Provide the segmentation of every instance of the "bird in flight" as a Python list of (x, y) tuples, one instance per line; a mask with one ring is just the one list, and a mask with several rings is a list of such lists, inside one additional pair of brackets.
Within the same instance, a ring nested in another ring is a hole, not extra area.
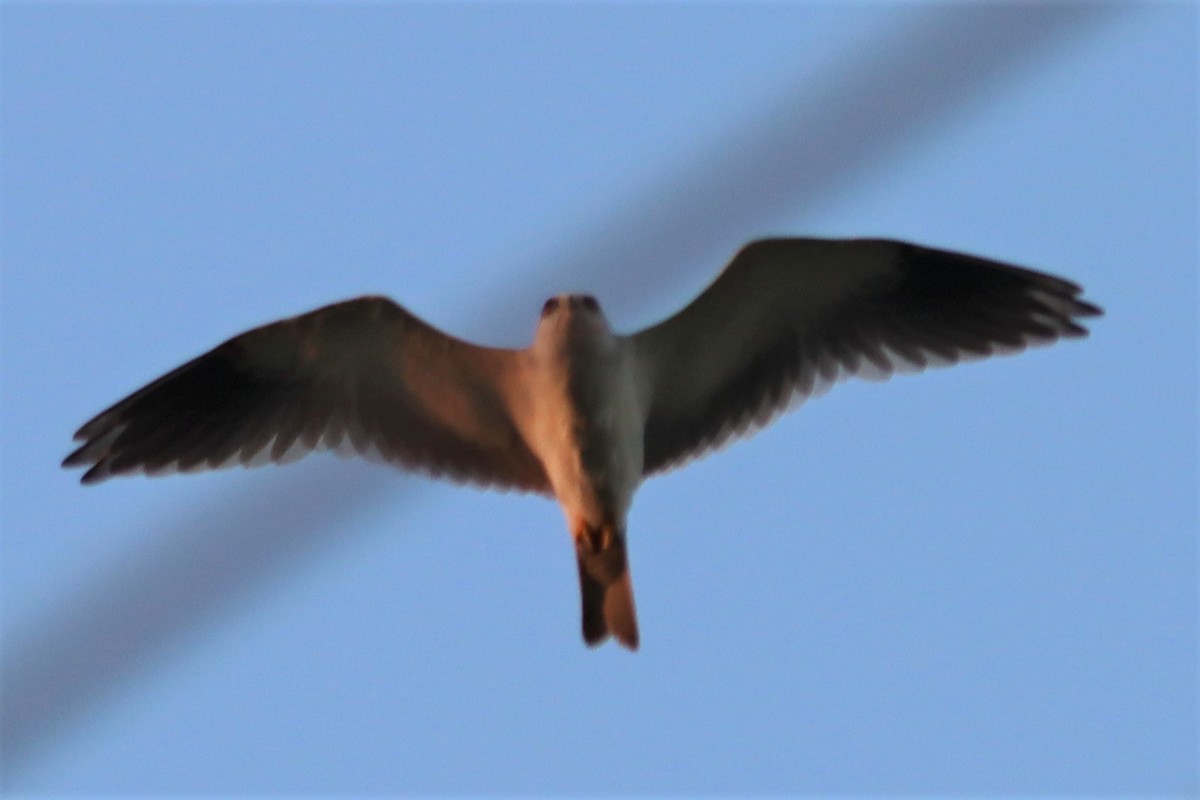
[(385, 297), (367, 295), (246, 331), (162, 376), (91, 419), (74, 436), (81, 443), (62, 465), (86, 468), (83, 484), (140, 472), (150, 475), (290, 461), (316, 449), (355, 453), (453, 480), (551, 495), (561, 504), (574, 542), (581, 588), (583, 639), (592, 646), (612, 635), (626, 648), (637, 649), (639, 638), (626, 545), (626, 517), (639, 483), (763, 427), (785, 410), (848, 376), (879, 378), (1087, 335), (1078, 320), (1103, 313), (1080, 297), (1082, 287), (1058, 277), (969, 255), (882, 239), (833, 240), (789, 238), (757, 240), (743, 247), (709, 287), (671, 318), (631, 335), (614, 333), (593, 296), (562, 294), (545, 301), (531, 346), (519, 351), (475, 345), (443, 333)]

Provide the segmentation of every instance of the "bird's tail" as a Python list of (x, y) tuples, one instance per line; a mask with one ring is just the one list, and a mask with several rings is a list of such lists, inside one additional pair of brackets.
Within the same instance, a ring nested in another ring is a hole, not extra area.
[(585, 641), (592, 646), (599, 644), (611, 633), (624, 646), (632, 650), (637, 650), (639, 638), (629, 570), (627, 560), (624, 532), (609, 528), (605, 530), (590, 531), (576, 538), (576, 547), (582, 599), (582, 630)]

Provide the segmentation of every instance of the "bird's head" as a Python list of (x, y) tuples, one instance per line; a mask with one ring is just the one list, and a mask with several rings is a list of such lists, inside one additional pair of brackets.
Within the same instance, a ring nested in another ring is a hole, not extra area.
[(606, 340), (612, 336), (612, 331), (595, 297), (587, 294), (561, 294), (548, 299), (543, 306), (535, 340), (542, 342), (570, 342)]

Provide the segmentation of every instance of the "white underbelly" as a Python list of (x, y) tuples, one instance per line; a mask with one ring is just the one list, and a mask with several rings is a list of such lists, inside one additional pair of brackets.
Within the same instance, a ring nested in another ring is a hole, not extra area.
[(643, 426), (640, 411), (633, 405), (634, 393), (618, 384), (596, 387), (589, 395), (589, 402), (580, 407), (573, 405), (566, 390), (547, 392), (539, 405), (537, 442), (532, 444), (541, 459), (558, 499), (568, 517), (581, 516), (594, 526), (611, 519), (623, 523), (634, 493), (641, 480), (643, 457)]

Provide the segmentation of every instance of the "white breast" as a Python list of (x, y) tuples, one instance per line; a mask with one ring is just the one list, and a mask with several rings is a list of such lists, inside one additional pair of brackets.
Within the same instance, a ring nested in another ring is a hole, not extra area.
[(532, 421), (526, 433), (532, 450), (538, 455), (568, 519), (583, 517), (589, 524), (598, 525), (607, 519), (623, 524), (633, 494), (641, 480), (644, 418), (635, 393), (631, 354), (620, 339), (607, 333), (603, 335), (543, 336), (539, 331), (539, 340), (528, 353), (531, 357), (527, 377), (531, 391)]

